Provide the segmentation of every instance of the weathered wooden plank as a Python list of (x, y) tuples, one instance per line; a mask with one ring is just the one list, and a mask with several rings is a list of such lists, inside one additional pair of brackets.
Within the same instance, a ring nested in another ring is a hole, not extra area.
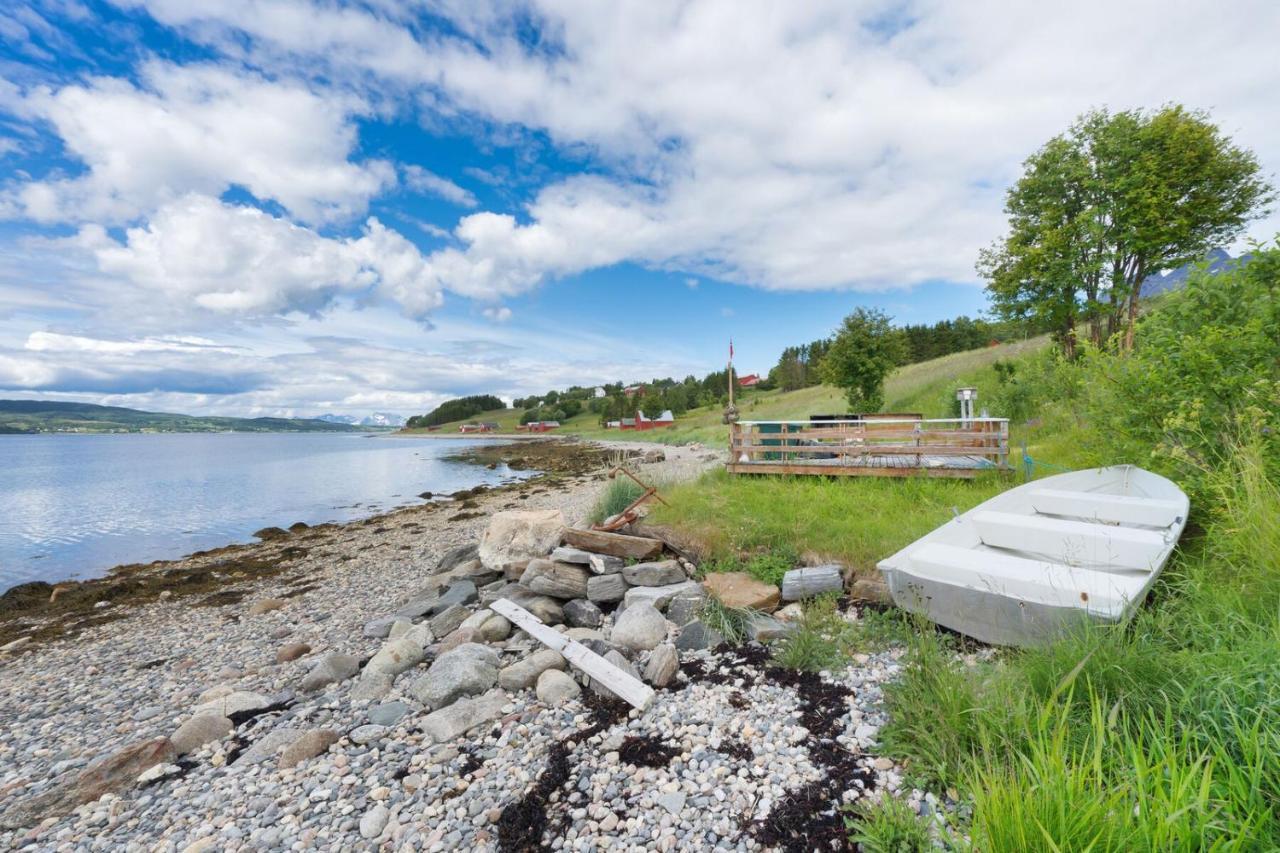
[(660, 540), (601, 531), (568, 528), (563, 535), (563, 542), (574, 547), (599, 554), (643, 560), (655, 557), (662, 552), (663, 544)]
[(547, 626), (525, 609), (506, 599), (498, 599), (490, 604), (490, 609), (506, 618), (540, 642), (558, 652), (571, 664), (605, 686), (613, 693), (643, 712), (651, 705), (655, 697), (654, 691), (642, 682), (619, 669), (586, 647)]
[(923, 444), (919, 445), (838, 445), (752, 445), (737, 445), (734, 452), (785, 453), (806, 456), (825, 454), (836, 454), (842, 456), (859, 456), (876, 455), (889, 457), (907, 454), (921, 454), (927, 456), (956, 456), (997, 455), (1001, 449), (994, 447)]
[(813, 597), (832, 592), (841, 592), (843, 588), (843, 579), (842, 566), (835, 564), (799, 568), (788, 571), (784, 574), (781, 586), (783, 599), (789, 601)]
[(790, 463), (753, 462), (735, 462), (727, 466), (728, 473), (735, 474), (845, 476), (906, 477), (918, 476), (936, 478), (970, 478), (989, 468), (967, 467), (962, 468), (946, 467), (935, 468), (923, 467), (896, 468), (881, 466), (843, 464), (821, 465)]

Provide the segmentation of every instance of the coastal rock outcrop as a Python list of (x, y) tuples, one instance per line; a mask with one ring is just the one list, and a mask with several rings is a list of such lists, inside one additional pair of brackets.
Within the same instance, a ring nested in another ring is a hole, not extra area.
[(478, 547), (478, 556), (485, 567), (497, 571), (505, 571), (510, 563), (537, 557), (545, 557), (558, 545), (566, 528), (564, 516), (559, 509), (544, 510), (512, 510), (496, 513), (491, 519)]

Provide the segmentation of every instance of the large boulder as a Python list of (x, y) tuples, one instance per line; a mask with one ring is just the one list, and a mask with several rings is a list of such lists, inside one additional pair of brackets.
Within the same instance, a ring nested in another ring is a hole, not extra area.
[(479, 694), (493, 687), (498, 678), (498, 654), (483, 644), (467, 643), (443, 654), (433, 662), (427, 673), (416, 680), (408, 689), (411, 696), (433, 710), (447, 706), (464, 697)]
[(495, 513), (478, 546), (478, 556), (485, 567), (495, 571), (504, 571), (510, 563), (537, 557), (545, 557), (559, 544), (566, 527), (564, 517), (560, 510), (514, 510)]
[(231, 691), (206, 701), (195, 708), (193, 712), (195, 716), (213, 715), (226, 717), (264, 709), (272, 705), (273, 700), (269, 697), (259, 693), (248, 691)]
[(639, 563), (622, 569), (622, 574), (629, 585), (636, 586), (655, 587), (684, 582), (688, 579), (684, 571), (676, 560), (665, 560), (656, 562)]
[(453, 605), (431, 618), (428, 623), (433, 637), (445, 637), (461, 626), (471, 614), (470, 610), (462, 605)]
[(703, 581), (703, 585), (708, 593), (727, 607), (735, 609), (743, 609), (747, 608), (771, 613), (778, 606), (780, 599), (780, 590), (776, 586), (758, 580), (743, 572), (710, 573)]
[(420, 724), (421, 731), (437, 743), (447, 742), (464, 734), (471, 729), (492, 721), (500, 717), (508, 701), (507, 695), (501, 690), (493, 690), (481, 696), (459, 700), (451, 705), (435, 711), (423, 718)]
[(681, 650), (694, 650), (715, 648), (725, 641), (723, 636), (719, 632), (699, 621), (693, 621), (682, 627), (676, 642), (677, 648)]
[(700, 584), (694, 584), (683, 591), (671, 597), (665, 612), (668, 620), (677, 626), (683, 626), (695, 620), (704, 606), (706, 595), (705, 591)]
[(565, 658), (559, 653), (551, 649), (539, 649), (528, 657), (504, 668), (498, 674), (498, 684), (505, 690), (514, 692), (532, 687), (542, 673), (550, 669), (564, 670), (567, 666)]
[(587, 585), (590, 574), (589, 570), (582, 566), (538, 558), (530, 560), (518, 583), (534, 592), (560, 599), (572, 599), (585, 597), (587, 593)]
[(617, 617), (609, 640), (615, 645), (635, 652), (651, 650), (666, 639), (668, 623), (659, 611), (647, 602), (641, 602), (629, 607)]

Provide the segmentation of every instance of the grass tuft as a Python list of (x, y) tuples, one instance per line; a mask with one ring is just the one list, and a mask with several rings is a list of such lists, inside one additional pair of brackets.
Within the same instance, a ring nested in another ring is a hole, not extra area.
[(815, 672), (846, 667), (857, 648), (860, 637), (858, 629), (838, 611), (836, 596), (828, 595), (810, 600), (804, 606), (804, 613), (796, 633), (778, 642), (774, 647), (773, 658), (777, 664), (792, 669)]
[(707, 596), (699, 610), (698, 617), (703, 624), (720, 634), (729, 645), (739, 645), (745, 641), (748, 635), (747, 626), (755, 611), (748, 608), (730, 608), (712, 596)]
[(849, 839), (862, 853), (922, 853), (936, 848), (928, 826), (911, 808), (907, 803), (886, 793), (878, 799), (848, 810), (845, 820), (846, 826), (850, 830)]
[(593, 507), (589, 515), (590, 523), (599, 523), (612, 516), (620, 513), (643, 494), (643, 489), (628, 477), (622, 476), (617, 476), (608, 482)]

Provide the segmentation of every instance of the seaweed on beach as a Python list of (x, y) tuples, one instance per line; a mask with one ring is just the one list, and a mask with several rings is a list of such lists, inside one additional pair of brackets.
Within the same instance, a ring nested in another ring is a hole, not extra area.
[(632, 736), (625, 739), (618, 750), (620, 762), (641, 767), (649, 767), (654, 768), (667, 766), (680, 752), (679, 748), (666, 744), (654, 737)]

